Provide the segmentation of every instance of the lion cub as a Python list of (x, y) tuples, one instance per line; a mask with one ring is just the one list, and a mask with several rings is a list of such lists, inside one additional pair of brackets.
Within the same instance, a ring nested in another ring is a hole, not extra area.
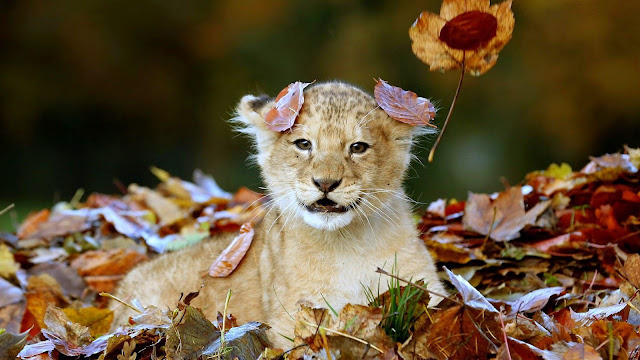
[[(241, 125), (241, 131), (253, 137), (257, 150), (256, 158), (273, 204), (261, 224), (256, 226), (253, 244), (236, 271), (228, 278), (201, 278), (203, 274), (232, 239), (232, 235), (216, 238), (187, 249), (159, 257), (136, 268), (125, 277), (116, 293), (120, 298), (138, 298), (143, 305), (173, 308), (181, 294), (197, 290), (204, 280), (205, 286), (192, 305), (202, 308), (208, 319), (214, 319), (216, 312), (222, 310), (227, 290), (233, 291), (228, 311), (240, 321), (262, 320), (273, 328), (271, 339), (281, 347), (291, 346), (278, 333), (291, 336), (295, 325), (288, 314), (297, 311), (299, 301), (326, 307), (322, 295), (336, 310), (348, 303), (367, 303), (363, 285), (382, 292), (387, 290), (387, 278), (376, 273), (377, 266), (390, 269), (396, 258), (401, 277), (424, 280), (430, 289), (444, 294), (431, 257), (413, 224), (410, 205), (402, 189), (402, 181), (412, 157), (410, 151), (419, 129), (393, 120), (380, 108), (371, 96), (350, 85), (334, 82), (312, 85), (304, 91), (305, 102), (291, 131), (277, 132), (267, 129), (264, 118), (267, 112), (274, 107), (273, 99), (246, 95), (238, 105), (236, 122)], [(124, 324), (131, 314), (124, 306), (116, 307), (116, 324)], [(431, 298), (430, 306), (437, 304), (441, 299)]]

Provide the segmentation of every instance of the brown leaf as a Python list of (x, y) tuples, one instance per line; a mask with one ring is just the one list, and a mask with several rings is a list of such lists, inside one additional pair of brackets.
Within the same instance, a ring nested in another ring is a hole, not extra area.
[(640, 286), (640, 254), (630, 254), (627, 258), (624, 264), (624, 273), (628, 278), (629, 281), (636, 287)]
[(549, 206), (550, 201), (541, 201), (525, 213), (524, 206), (524, 199), (520, 186), (510, 188), (499, 194), (497, 198), (492, 202), (489, 195), (470, 193), (465, 208), (465, 214), (463, 218), (463, 223), (465, 228), (476, 232), (483, 235), (490, 234), (491, 238), (497, 241), (508, 241), (517, 238), (524, 226), (534, 224), (539, 215)]
[(302, 107), (304, 102), (303, 90), (312, 83), (303, 83), (298, 81), (289, 85), (278, 94), (275, 101), (276, 102), (275, 107), (268, 112), (265, 117), (265, 121), (268, 129), (275, 131), (282, 132), (288, 130), (293, 126)]
[(26, 332), (19, 334), (14, 334), (4, 331), (0, 333), (0, 359), (14, 359), (20, 352), (25, 345), (28, 335)]
[(94, 250), (85, 252), (72, 261), (70, 265), (82, 276), (97, 275), (119, 275), (127, 273), (133, 267), (138, 263), (147, 259), (147, 256), (132, 249), (118, 248), (119, 249), (101, 250)]
[(247, 252), (252, 242), (254, 234), (253, 226), (249, 223), (246, 223), (241, 226), (240, 233), (228, 246), (210, 266), (208, 274), (212, 277), (225, 277), (231, 274), (236, 268)]
[(89, 328), (85, 326), (72, 322), (61, 309), (53, 305), (49, 305), (46, 310), (44, 321), (47, 329), (43, 329), (43, 335), (53, 342), (58, 350), (62, 353), (69, 356), (76, 356), (82, 354), (81, 348), (91, 343), (92, 339)]
[(125, 275), (92, 275), (90, 276), (86, 276), (83, 278), (86, 283), (88, 288), (98, 293), (102, 292), (109, 293), (113, 291), (116, 287), (119, 281), (123, 279)]
[(42, 210), (34, 213), (29, 214), (25, 220), (21, 224), (17, 231), (17, 236), (21, 239), (25, 239), (38, 230), (39, 226), (49, 218), (50, 212), (47, 208)]
[(86, 216), (77, 215), (70, 211), (71, 212), (62, 212), (51, 215), (46, 221), (40, 222), (36, 229), (27, 233), (29, 234), (24, 236), (27, 238), (40, 238), (48, 240), (54, 237), (67, 235), (73, 233), (85, 231), (91, 228), (91, 225), (87, 223), (87, 219)]
[[(382, 319), (382, 310), (378, 308), (371, 308), (366, 306), (347, 304), (339, 313), (337, 319), (332, 317), (326, 309), (320, 309), (304, 306), (295, 314), (296, 320), (295, 330), (296, 344), (307, 344), (309, 347), (300, 347), (292, 354), (292, 358), (308, 357), (328, 346), (333, 351), (339, 351), (343, 358), (352, 359), (397, 359), (393, 342), (379, 325)], [(328, 344), (325, 344), (318, 326), (323, 327)], [(348, 336), (354, 337), (371, 345), (354, 340)]]
[(488, 340), (487, 334), (501, 334), (501, 329), (499, 323), (492, 314), (460, 306), (455, 306), (442, 312), (435, 320), (426, 340), (428, 350), (435, 355), (439, 359), (461, 360), (487, 358), (492, 345)]
[(574, 343), (563, 356), (562, 360), (602, 360), (602, 358), (595, 349), (591, 346), (584, 344), (578, 343)]
[(409, 31), (412, 42), (412, 50), (418, 58), (430, 66), (430, 70), (445, 71), (460, 68), (464, 62), (466, 72), (476, 76), (484, 73), (494, 66), (498, 58), (498, 54), (510, 39), (515, 23), (510, 0), (490, 6), (489, 1), (479, 0), (444, 0), (441, 7), (440, 15), (427, 12), (422, 12)]
[(159, 193), (146, 187), (142, 187), (132, 183), (128, 188), (128, 191), (133, 194), (132, 198), (144, 202), (158, 217), (160, 225), (170, 225), (186, 217), (186, 213), (181, 210), (179, 206), (172, 202), (170, 199), (166, 198)]
[(429, 122), (433, 120), (436, 111), (434, 107), (428, 99), (420, 97), (414, 92), (403, 90), (402, 88), (390, 85), (385, 81), (379, 78), (374, 90), (375, 99), (379, 106), (392, 118), (398, 121), (415, 126), (428, 126), (436, 128), (437, 127)]
[(245, 187), (241, 187), (232, 197), (232, 202), (235, 203), (252, 204), (257, 201), (261, 199), (266, 196), (264, 194), (253, 191)]
[(497, 24), (497, 20), (493, 15), (479, 11), (469, 11), (458, 15), (446, 23), (440, 32), (439, 39), (447, 44), (451, 48), (462, 50), (475, 50), (496, 36)]

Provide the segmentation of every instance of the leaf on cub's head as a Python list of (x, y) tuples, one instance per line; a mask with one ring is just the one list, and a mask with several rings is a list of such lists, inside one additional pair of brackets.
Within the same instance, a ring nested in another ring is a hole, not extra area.
[(233, 239), (233, 240), (211, 265), (208, 274), (213, 277), (225, 277), (229, 275), (233, 272), (245, 255), (251, 245), (254, 234), (253, 226), (249, 222), (242, 225), (240, 230), (240, 234)]
[(403, 90), (402, 88), (390, 85), (385, 81), (379, 78), (374, 90), (374, 95), (377, 103), (391, 118), (404, 123), (415, 126), (429, 126), (435, 128), (437, 127), (429, 122), (435, 117), (436, 109), (428, 99), (420, 97), (414, 92)]
[(273, 131), (283, 132), (292, 128), (303, 105), (304, 101), (303, 90), (309, 85), (313, 83), (304, 83), (297, 81), (288, 86), (280, 92), (276, 98), (276, 102), (275, 107), (268, 112), (265, 117), (267, 128)]

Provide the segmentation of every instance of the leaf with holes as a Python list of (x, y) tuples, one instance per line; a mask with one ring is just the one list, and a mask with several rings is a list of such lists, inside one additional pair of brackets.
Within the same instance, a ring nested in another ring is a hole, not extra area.
[(303, 83), (298, 81), (291, 84), (280, 92), (276, 98), (276, 102), (275, 107), (266, 114), (265, 121), (268, 128), (273, 131), (283, 132), (292, 128), (303, 105), (304, 101), (303, 90), (309, 85), (313, 83)]
[(391, 118), (404, 123), (416, 126), (429, 126), (435, 128), (437, 127), (429, 122), (434, 119), (436, 110), (433, 105), (428, 99), (420, 97), (415, 93), (395, 86), (389, 85), (386, 81), (379, 79), (374, 90), (375, 99), (378, 104)]

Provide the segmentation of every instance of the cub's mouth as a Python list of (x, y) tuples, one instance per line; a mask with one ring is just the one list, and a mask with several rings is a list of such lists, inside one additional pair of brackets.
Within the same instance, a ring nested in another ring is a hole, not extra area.
[(337, 213), (343, 213), (348, 211), (352, 207), (348, 206), (343, 206), (339, 205), (335, 202), (325, 197), (321, 199), (310, 205), (304, 205), (307, 210), (311, 212)]

